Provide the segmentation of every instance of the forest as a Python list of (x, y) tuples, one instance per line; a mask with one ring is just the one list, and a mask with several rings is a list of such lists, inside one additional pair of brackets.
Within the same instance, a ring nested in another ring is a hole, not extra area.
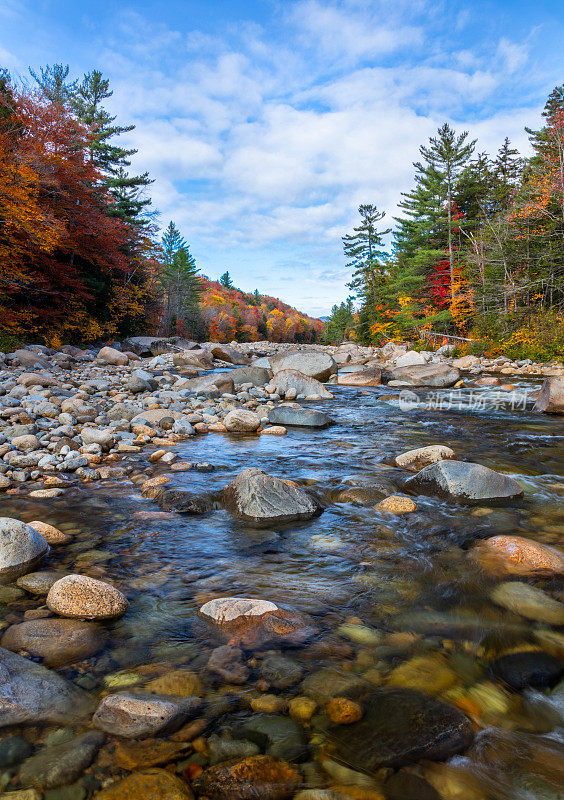
[(0, 70), (0, 316), (2, 323), (0, 349), (8, 349), (23, 341), (59, 346), (63, 343), (118, 339), (136, 333), (177, 334), (201, 339), (251, 341), (259, 340), (313, 342), (319, 338), (322, 323), (273, 298), (235, 288), (227, 271), (218, 282), (201, 275), (187, 243), (172, 221), (159, 237), (156, 215), (148, 192), (152, 181), (147, 173), (136, 174), (130, 169), (135, 150), (120, 146), (120, 135), (132, 131), (133, 125), (120, 125), (103, 105), (113, 94), (108, 80), (96, 69), (77, 79), (71, 79), (69, 66), (57, 64), (30, 72), (30, 82), (17, 87), (6, 70)]
[[(532, 151), (528, 157), (521, 156), (506, 137), (495, 157), (479, 151), (477, 141), (445, 124), (420, 150), (420, 158), (415, 164), (414, 186), (402, 195), (399, 215), (388, 228), (383, 222), (386, 213), (371, 203), (359, 206), (359, 224), (343, 238), (344, 252), (352, 273), (349, 298), (333, 308), (324, 331), (325, 342), (338, 342), (347, 337), (375, 345), (390, 339), (412, 339), (427, 344), (432, 333), (447, 334), (461, 352), (548, 360), (564, 354), (564, 84), (552, 90), (544, 108), (542, 126), (537, 130), (527, 128)], [(384, 248), (387, 235), (393, 236), (390, 253)]]

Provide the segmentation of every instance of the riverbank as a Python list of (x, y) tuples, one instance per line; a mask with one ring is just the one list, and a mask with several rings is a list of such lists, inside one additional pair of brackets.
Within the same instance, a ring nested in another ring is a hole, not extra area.
[[(44, 797), (191, 797), (275, 798), (396, 797), (525, 797), (528, 790), (549, 793), (558, 780), (558, 763), (549, 734), (558, 724), (562, 648), (561, 556), (561, 417), (532, 411), (543, 379), (562, 375), (562, 367), (498, 361), (454, 363), (446, 354), (416, 355), (403, 348), (298, 348), (260, 344), (182, 348), (178, 343), (132, 341), (130, 352), (36, 354), (15, 356), (1, 374), (2, 463), (4, 535), (21, 548), (2, 551), (0, 599), (4, 613), (0, 654), (5, 684), (0, 699), (2, 781), (15, 800), (20, 787)], [(476, 410), (448, 395), (488, 399)], [(524, 409), (498, 400), (515, 393), (526, 396)], [(404, 391), (418, 395), (421, 404), (400, 407)], [(428, 394), (447, 398), (448, 405), (429, 407)]]

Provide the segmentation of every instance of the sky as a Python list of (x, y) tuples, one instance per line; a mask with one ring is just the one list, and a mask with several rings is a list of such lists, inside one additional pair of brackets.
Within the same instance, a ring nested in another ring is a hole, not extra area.
[(141, 0), (128, 2), (93, 0), (0, 0), (0, 64), (22, 79), (45, 63), (68, 63), (74, 76), (98, 68), (109, 78), (115, 94), (107, 104), (120, 122), (137, 126), (123, 141), (139, 149), (132, 166), (137, 171), (148, 170), (154, 181), (150, 191), (161, 228), (173, 219), (186, 239), (202, 272), (214, 279), (228, 269), (237, 287), (273, 295), (317, 317), (347, 297), (349, 276), (340, 238), (357, 224), (359, 203), (373, 203), (387, 213), (385, 221), (392, 224), (402, 192), (410, 190), (419, 149), (444, 121), (478, 139), (478, 150), (495, 153), (506, 135), (525, 154), (528, 144), (524, 126), (540, 126), (542, 108), (550, 89), (564, 81), (564, 11), (559, 0), (476, 0), (472, 3), (455, 0), (296, 0)]

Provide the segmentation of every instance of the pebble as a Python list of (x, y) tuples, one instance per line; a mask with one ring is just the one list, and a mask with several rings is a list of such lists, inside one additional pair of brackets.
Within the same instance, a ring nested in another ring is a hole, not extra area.
[(58, 615), (78, 619), (93, 619), (102, 620), (115, 618), (124, 615), (129, 605), (127, 599), (121, 592), (111, 585), (84, 575), (70, 574), (54, 583), (49, 591), (46, 602), (49, 609)]
[(564, 604), (554, 599), (541, 589), (522, 582), (510, 581), (499, 584), (491, 593), (492, 600), (497, 604), (515, 613), (530, 619), (556, 625), (564, 625)]
[(335, 697), (327, 705), (325, 710), (332, 723), (337, 724), (343, 724), (348, 725), (359, 721), (363, 715), (363, 710), (360, 704), (347, 698), (341, 697)]
[(401, 515), (411, 513), (417, 510), (417, 505), (412, 499), (401, 495), (392, 495), (385, 498), (374, 507), (376, 511), (397, 515)]

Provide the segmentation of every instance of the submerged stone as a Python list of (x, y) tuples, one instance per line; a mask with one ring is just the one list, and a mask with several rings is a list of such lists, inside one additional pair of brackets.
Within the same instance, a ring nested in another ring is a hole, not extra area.
[(337, 757), (349, 766), (362, 771), (375, 771), (382, 767), (397, 767), (415, 763), (424, 760), (445, 760), (466, 750), (473, 741), (473, 732), (470, 720), (458, 709), (411, 689), (380, 689), (373, 692), (364, 704), (365, 712), (362, 721), (353, 724), (336, 728), (331, 733), (337, 747)]
[(482, 465), (454, 460), (442, 460), (424, 468), (406, 482), (406, 488), (412, 491), (427, 494), (433, 494), (471, 504), (484, 501), (493, 502), (509, 501), (523, 496), (524, 492), (519, 483), (511, 477), (501, 474)]
[(223, 491), (223, 498), (227, 509), (234, 515), (245, 521), (258, 525), (268, 525), (309, 519), (320, 514), (322, 510), (318, 503), (303, 490), (290, 485), (285, 481), (255, 468), (249, 468), (241, 472)]

